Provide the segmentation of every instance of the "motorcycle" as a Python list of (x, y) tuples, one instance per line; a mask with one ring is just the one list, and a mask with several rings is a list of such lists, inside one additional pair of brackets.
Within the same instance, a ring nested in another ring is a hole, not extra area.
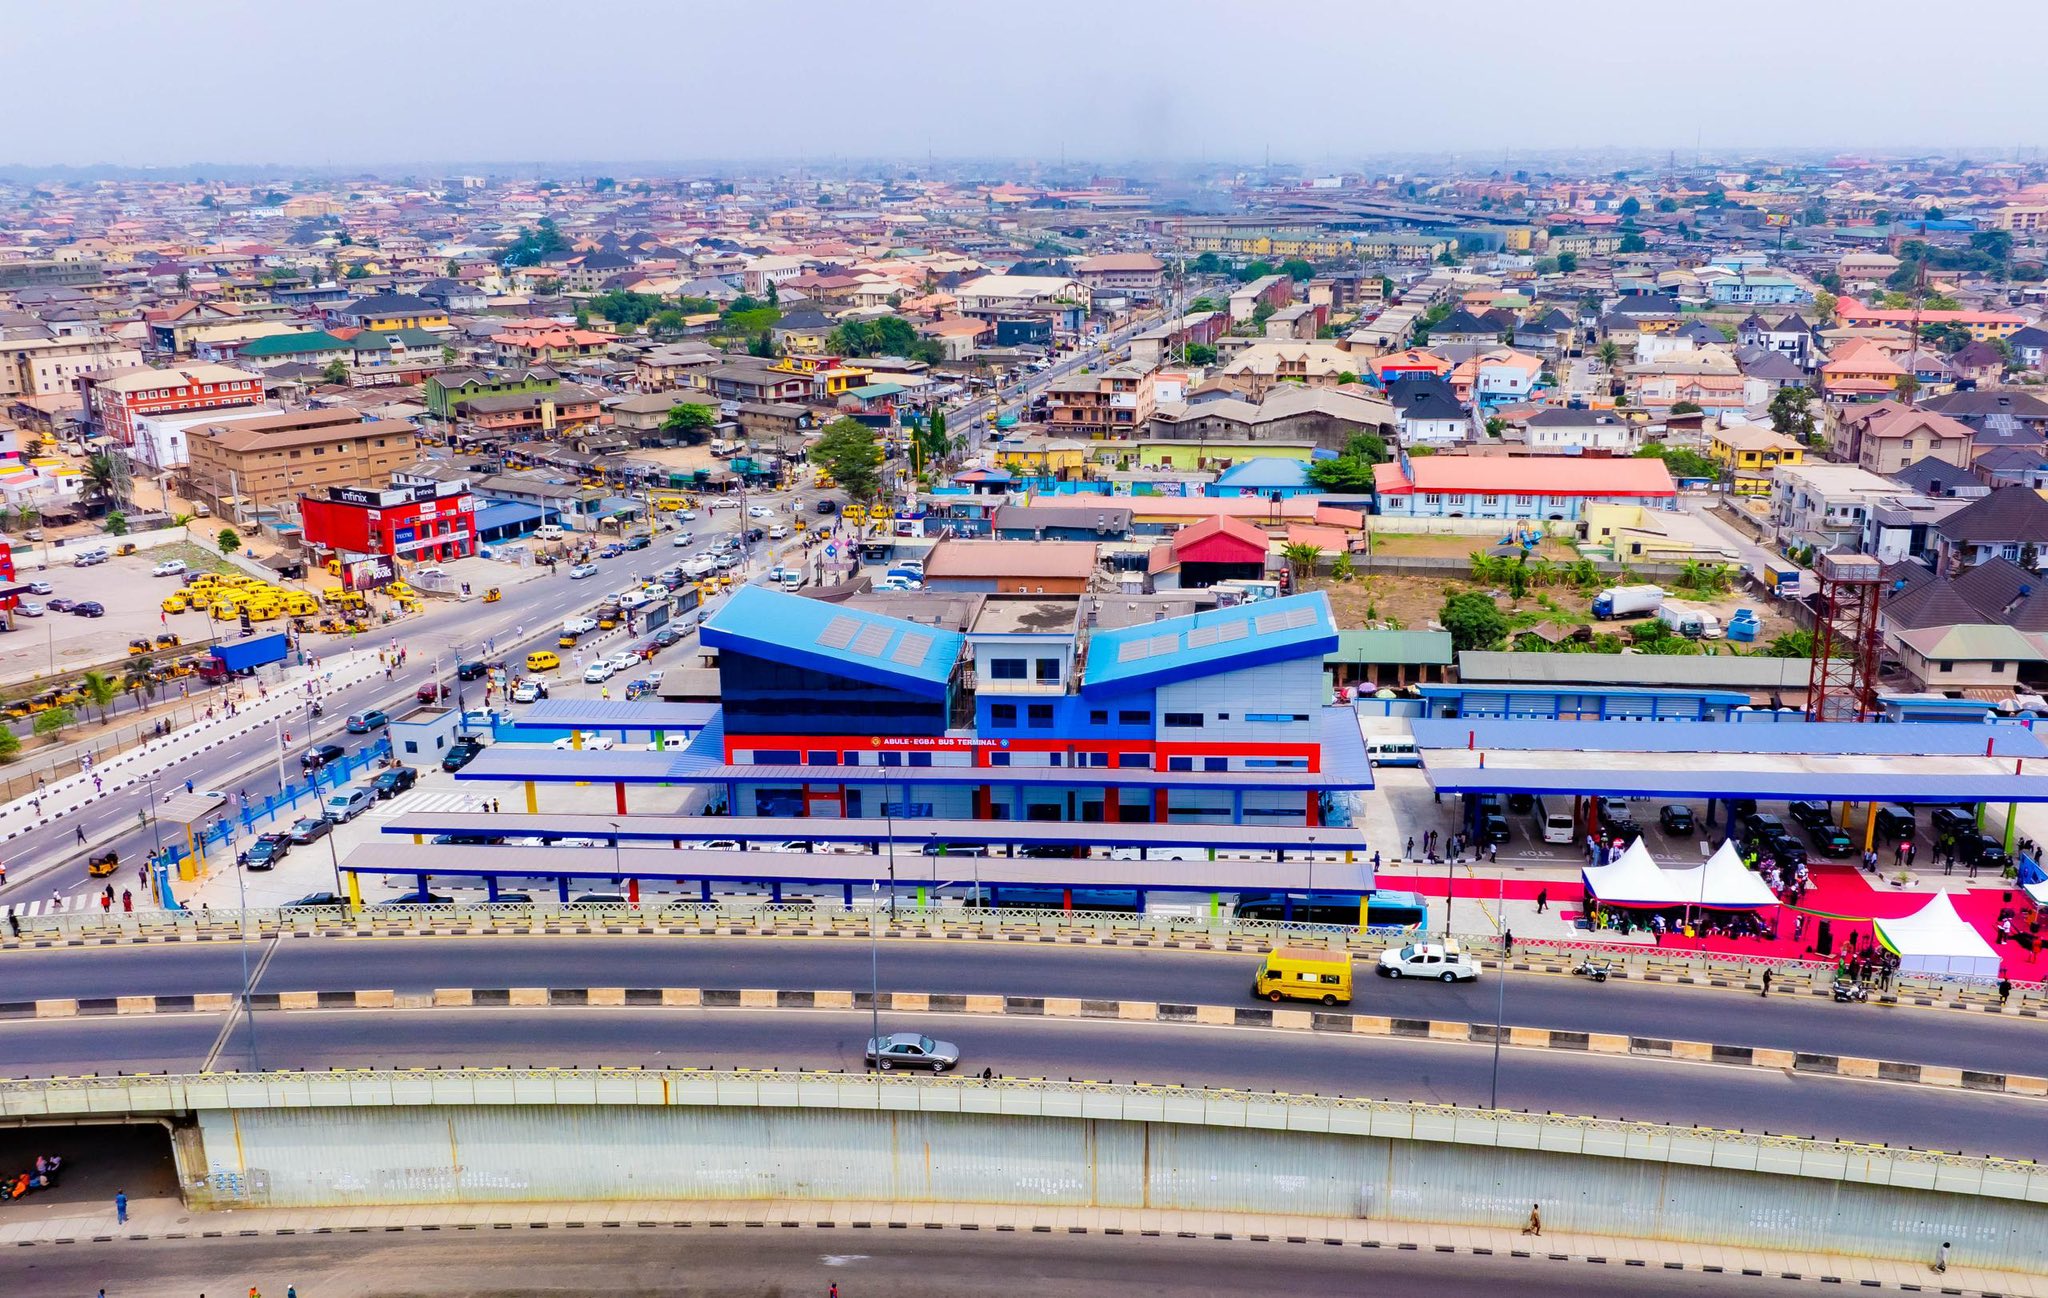
[(1838, 1003), (1856, 1003), (1868, 1001), (1868, 988), (1859, 981), (1839, 980), (1832, 985), (1832, 999)]
[(1583, 960), (1572, 969), (1573, 975), (1587, 977), (1597, 983), (1603, 983), (1608, 980), (1611, 967), (1606, 961), (1596, 962), (1589, 958)]

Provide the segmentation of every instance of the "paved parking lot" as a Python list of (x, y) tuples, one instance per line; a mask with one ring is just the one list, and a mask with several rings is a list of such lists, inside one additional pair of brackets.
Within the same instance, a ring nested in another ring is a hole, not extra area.
[(169, 616), (167, 625), (159, 609), (162, 600), (181, 586), (175, 577), (152, 578), (150, 573), (158, 558), (146, 552), (82, 569), (63, 562), (42, 570), (27, 568), (18, 574), (20, 581), (45, 580), (53, 587), (53, 594), (26, 597), (44, 605), (54, 598), (101, 602), (107, 610), (103, 618), (85, 618), (69, 613), (50, 612), (39, 618), (17, 616), (13, 633), (0, 636), (0, 683), (23, 681), (57, 672), (73, 671), (123, 657), (129, 639), (170, 630), (189, 640), (204, 640), (209, 633), (206, 616), (195, 612)]

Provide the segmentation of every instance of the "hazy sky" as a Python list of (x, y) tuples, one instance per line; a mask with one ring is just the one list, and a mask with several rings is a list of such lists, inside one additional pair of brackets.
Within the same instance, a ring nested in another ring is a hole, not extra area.
[(1633, 0), (1022, 0), (736, 0), (411, 0), (373, 5), (291, 0), (5, 0), (0, 49), (9, 118), (0, 163), (183, 165), (198, 161), (293, 164), (956, 155), (1089, 159), (1288, 159), (1335, 167), (1370, 154), (1453, 151), (1493, 160), (1518, 151), (1606, 148), (1723, 152), (1772, 146), (2000, 150), (2048, 142), (2048, 82), (2035, 63), (2048, 37), (2048, 0), (1720, 0), (1706, 5)]

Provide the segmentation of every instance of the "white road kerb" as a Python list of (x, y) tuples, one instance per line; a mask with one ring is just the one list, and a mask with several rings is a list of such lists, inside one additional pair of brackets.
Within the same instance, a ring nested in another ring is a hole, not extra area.
[(303, 687), (308, 680), (320, 681), (318, 697), (371, 680), (380, 669), (373, 652), (361, 649), (340, 658), (325, 661), (316, 669), (294, 669), (265, 697), (237, 710), (233, 717), (221, 715), (187, 726), (95, 765), (92, 769), (45, 786), (36, 795), (22, 797), (0, 808), (0, 842), (62, 819), (107, 796), (142, 783), (180, 761), (271, 725), (280, 717), (298, 713), (310, 700)]

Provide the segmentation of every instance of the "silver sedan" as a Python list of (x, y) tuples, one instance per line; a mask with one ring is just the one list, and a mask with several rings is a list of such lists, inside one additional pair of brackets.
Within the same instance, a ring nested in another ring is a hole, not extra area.
[(956, 1045), (914, 1033), (895, 1033), (882, 1038), (868, 1040), (865, 1053), (866, 1063), (886, 1071), (898, 1068), (927, 1068), (936, 1073), (955, 1067), (959, 1063), (960, 1053)]

